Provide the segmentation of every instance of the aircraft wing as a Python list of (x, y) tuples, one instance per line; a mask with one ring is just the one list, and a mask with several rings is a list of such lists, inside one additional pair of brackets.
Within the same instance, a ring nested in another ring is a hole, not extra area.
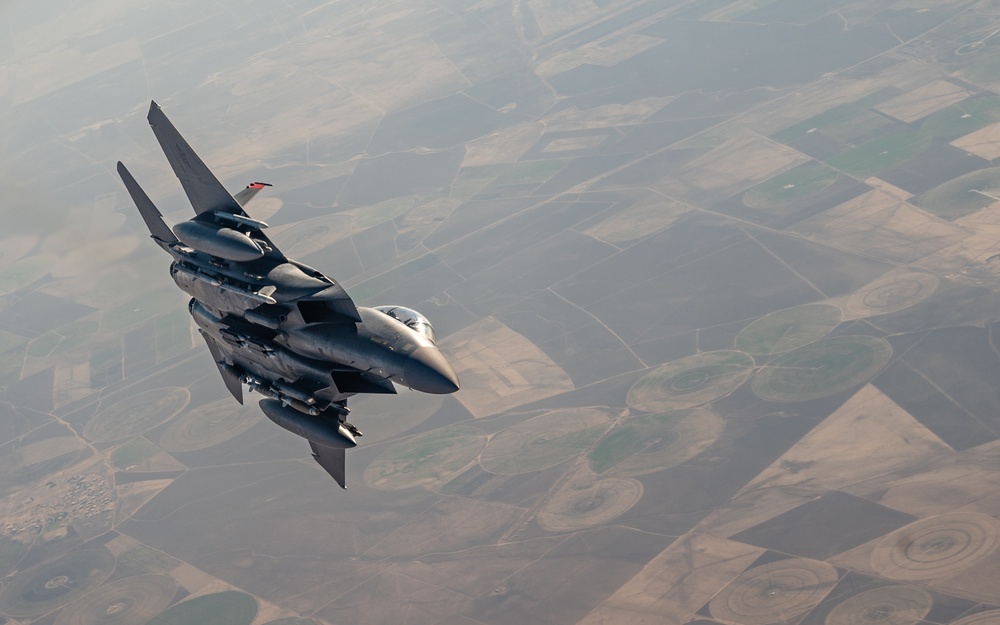
[(310, 441), (314, 459), (327, 471), (342, 488), (346, 489), (345, 466), (345, 449), (340, 449), (328, 447)]
[(230, 370), (224, 367), (225, 359), (219, 346), (212, 338), (203, 331), (199, 330), (206, 342), (213, 359), (216, 363), (222, 377), (227, 388), (233, 396), (240, 404), (244, 404), (242, 383), (238, 377)]

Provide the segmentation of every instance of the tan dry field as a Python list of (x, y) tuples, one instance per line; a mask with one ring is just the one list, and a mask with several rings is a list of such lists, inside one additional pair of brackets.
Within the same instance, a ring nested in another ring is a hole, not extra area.
[(117, 486), (119, 501), (115, 513), (117, 518), (123, 520), (129, 518), (172, 483), (174, 479), (163, 479), (159, 480), (150, 480)]
[(567, 28), (571, 28), (579, 24), (589, 22), (600, 14), (597, 4), (583, 0), (528, 0), (525, 4), (531, 12), (543, 34), (547, 34), (560, 31)]
[(84, 398), (92, 392), (90, 381), (90, 368), (89, 358), (82, 356), (77, 356), (74, 362), (65, 362), (61, 365), (56, 366), (55, 370), (53, 387), (53, 400), (56, 406)]
[(813, 240), (829, 243), (867, 255), (901, 264), (912, 263), (961, 241), (968, 235), (965, 229), (953, 223), (945, 222), (883, 191), (873, 190), (794, 225), (791, 229)]
[(761, 554), (763, 549), (704, 534), (692, 532), (679, 539), (647, 563), (641, 571), (618, 589), (597, 608), (581, 621), (581, 625), (609, 625), (613, 623), (625, 623), (681, 625), (688, 622), (693, 614), (713, 597)]
[(546, 126), (539, 122), (530, 122), (509, 126), (493, 132), (467, 144), (465, 158), (462, 163), (462, 167), (471, 167), (494, 164), (498, 162), (515, 162), (534, 145), (546, 130)]
[(625, 103), (607, 104), (585, 109), (570, 107), (545, 116), (541, 120), (548, 132), (563, 131), (579, 131), (583, 129), (589, 129), (637, 125), (673, 101), (674, 97), (648, 97)]
[(922, 63), (907, 59), (898, 59), (893, 63), (870, 75), (846, 82), (835, 76), (825, 77), (780, 99), (776, 108), (781, 110), (781, 115), (774, 115), (775, 108), (767, 107), (752, 111), (737, 119), (721, 125), (718, 131), (724, 135), (733, 136), (741, 131), (750, 130), (767, 136), (813, 117), (842, 104), (847, 104), (873, 94), (890, 86), (904, 92), (940, 79), (940, 73)]
[(990, 161), (1000, 157), (1000, 121), (954, 140), (949, 144)]
[[(730, 502), (709, 514), (698, 526), (699, 530), (723, 536), (730, 536), (752, 527), (830, 491), (840, 489), (850, 492), (869, 487), (868, 482), (887, 475), (897, 476), (941, 458), (954, 456), (954, 451), (872, 385), (867, 385), (737, 493)], [(896, 507), (909, 512), (906, 507)]]
[(622, 211), (614, 213), (604, 220), (585, 230), (584, 233), (611, 244), (621, 244), (653, 234), (665, 229), (682, 217), (693, 212), (694, 208), (680, 201), (658, 195), (650, 194), (641, 201)]
[(914, 194), (891, 184), (879, 178), (873, 176), (864, 180), (865, 183), (874, 188), (890, 195), (902, 201), (907, 201), (914, 197)]
[(996, 270), (985, 261), (1000, 252), (1000, 225), (997, 214), (997, 203), (977, 211), (955, 220), (952, 224), (961, 228), (965, 235), (958, 240), (949, 240), (949, 245), (919, 260), (916, 264), (926, 269), (960, 279), (963, 274), (981, 272), (987, 275), (995, 274)]
[(654, 187), (668, 196), (702, 204), (710, 198), (721, 199), (746, 189), (808, 160), (806, 156), (783, 145), (751, 133), (746, 133), (741, 136), (726, 141), (706, 154), (699, 157), (677, 172), (671, 172)]
[[(381, 112), (403, 108), (429, 98), (433, 94), (441, 91), (457, 90), (467, 83), (454, 63), (426, 35), (417, 35), (397, 40), (383, 32), (370, 32), (362, 30), (317, 40), (303, 50), (297, 63), (314, 67), (321, 77), (351, 96), (352, 103), (349, 109), (337, 113), (335, 107), (325, 115), (319, 124), (315, 119), (299, 124), (298, 128), (316, 128), (324, 125), (328, 120), (336, 124), (333, 129), (345, 124), (358, 124), (359, 116), (368, 115), (376, 116)], [(328, 59), (337, 59), (336, 68), (329, 68)], [(348, 110), (355, 114), (345, 116)]]
[(442, 349), (451, 355), (451, 361), (462, 382), (462, 393), (456, 397), (476, 418), (493, 414), (573, 389), (573, 384), (569, 376), (534, 344), (496, 319), (489, 317), (446, 337), (441, 343)]
[(944, 514), (952, 510), (965, 509), (993, 514), (1000, 511), (996, 506), (994, 493), (1000, 491), (1000, 470), (991, 464), (991, 460), (1000, 448), (1000, 443), (994, 441), (959, 453), (946, 454), (924, 464), (919, 471), (903, 470), (874, 477), (853, 487), (849, 491), (868, 498), (878, 491), (880, 502), (887, 506), (921, 517)]
[(947, 445), (874, 386), (866, 385), (812, 431), (801, 439), (778, 460), (748, 484), (742, 492), (752, 491), (758, 488), (809, 483), (835, 490), (878, 475), (910, 466), (918, 466), (930, 459), (953, 452)]
[[(618, 34), (595, 43), (562, 53), (544, 61), (537, 66), (536, 71), (540, 76), (551, 76), (587, 64), (612, 67), (661, 43), (661, 39), (636, 33)], [(572, 9), (571, 4), (595, 6), (585, 0), (565, 0), (563, 10)], [(563, 12), (548, 13), (557, 19), (574, 20), (577, 16), (570, 16)], [(534, 4), (547, 4), (546, 10), (550, 9), (557, 0), (528, 0)], [(546, 25), (539, 24), (544, 29)]]
[(575, 137), (567, 137), (555, 139), (546, 144), (542, 151), (545, 153), (557, 153), (569, 151), (586, 150), (595, 148), (607, 138), (603, 136), (579, 136)]
[(910, 91), (874, 107), (878, 111), (907, 123), (915, 121), (935, 112), (962, 101), (971, 96), (970, 92), (954, 83), (943, 80), (939, 80)]
[(423, 554), (455, 552), (482, 544), (508, 527), (524, 514), (524, 508), (495, 502), (453, 499), (444, 499), (413, 519), (404, 530), (390, 535), (370, 549), (363, 555), (379, 558), (415, 558)]
[(457, 610), (464, 611), (471, 609), (474, 599), (469, 596), (393, 570), (387, 570), (361, 582), (345, 596), (339, 593), (333, 598), (338, 600), (331, 603), (317, 613), (326, 622), (341, 623), (376, 622), (381, 623), (440, 622)]
[(489, 581), (493, 578), (506, 579), (541, 559), (551, 549), (566, 539), (563, 535), (478, 547), (459, 554), (441, 554), (434, 559), (412, 560), (395, 565), (394, 569), (418, 579), (473, 596), (488, 596), (502, 593), (504, 589)]

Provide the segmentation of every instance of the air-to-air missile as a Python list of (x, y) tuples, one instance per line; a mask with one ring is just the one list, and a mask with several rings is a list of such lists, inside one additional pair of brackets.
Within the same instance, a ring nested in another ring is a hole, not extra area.
[(343, 488), (345, 484), (344, 451), (357, 445), (360, 430), (348, 421), (347, 398), (359, 393), (395, 393), (395, 384), (428, 393), (443, 394), (459, 390), (457, 375), (436, 345), (433, 327), (421, 313), (401, 306), (358, 307), (338, 283), (309, 266), (285, 257), (263, 232), (268, 224), (247, 215), (243, 207), (267, 184), (254, 182), (234, 196), (226, 190), (153, 101), (147, 119), (194, 209), (196, 216), (169, 229), (161, 214), (122, 163), (117, 168), (154, 241), (174, 258), (169, 270), (177, 286), (192, 297), (188, 308), (230, 393), (242, 404), (244, 385), (264, 396), (259, 407), (276, 424), (310, 441), (314, 457)]

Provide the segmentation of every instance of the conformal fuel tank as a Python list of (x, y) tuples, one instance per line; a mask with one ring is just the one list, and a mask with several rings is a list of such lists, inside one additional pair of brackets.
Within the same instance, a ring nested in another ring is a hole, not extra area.
[(189, 220), (175, 225), (172, 230), (176, 237), (189, 246), (199, 251), (221, 258), (238, 262), (244, 262), (254, 260), (261, 257), (264, 253), (260, 246), (243, 233), (230, 228), (220, 227), (195, 220)]

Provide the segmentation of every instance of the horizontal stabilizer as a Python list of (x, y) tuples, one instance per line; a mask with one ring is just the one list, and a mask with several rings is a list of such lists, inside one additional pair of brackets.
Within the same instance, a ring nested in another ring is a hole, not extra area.
[(244, 189), (237, 193), (233, 198), (242, 206), (246, 206), (248, 202), (254, 198), (264, 187), (273, 186), (267, 183), (255, 182), (249, 185)]
[(345, 449), (327, 447), (310, 441), (310, 445), (313, 452), (313, 457), (334, 479), (342, 488), (346, 489), (346, 472)]
[(205, 340), (227, 388), (233, 396), (240, 404), (244, 404), (242, 383), (239, 378), (225, 362), (225, 359), (219, 347), (213, 339), (203, 331), (199, 330)]
[(177, 243), (177, 239), (169, 227), (165, 224), (159, 211), (122, 162), (118, 161), (117, 170), (151, 234), (154, 239), (163, 244)]
[(147, 118), (170, 164), (181, 183), (197, 215), (207, 212), (220, 211), (243, 214), (241, 206), (225, 188), (180, 134), (155, 102), (151, 102), (150, 108)]

